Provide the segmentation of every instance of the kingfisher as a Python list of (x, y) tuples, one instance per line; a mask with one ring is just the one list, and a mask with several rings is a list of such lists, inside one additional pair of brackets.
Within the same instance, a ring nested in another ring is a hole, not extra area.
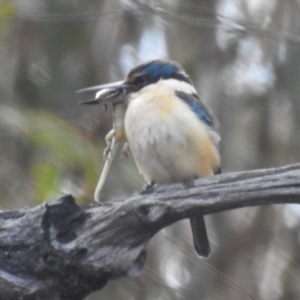
[[(147, 183), (140, 193), (151, 193), (156, 185), (162, 185), (174, 183), (182, 183), (186, 189), (194, 185), (194, 179), (213, 175), (221, 172), (220, 164), (219, 145), (220, 137), (216, 130), (217, 122), (209, 107), (200, 100), (190, 78), (179, 63), (172, 61), (158, 59), (145, 62), (132, 69), (123, 81), (88, 88), (81, 91), (97, 91), (95, 100), (89, 102), (90, 104), (103, 103), (118, 103), (126, 106), (124, 118), (124, 138), (127, 142), (131, 153), (139, 171)], [(195, 250), (197, 254), (203, 257), (208, 257), (210, 253), (210, 247), (203, 215), (198, 215), (190, 219)]]

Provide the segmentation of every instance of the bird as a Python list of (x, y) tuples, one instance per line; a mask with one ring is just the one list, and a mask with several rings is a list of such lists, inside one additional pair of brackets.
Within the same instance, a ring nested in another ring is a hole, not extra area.
[[(81, 91), (97, 91), (96, 99), (90, 102), (91, 104), (112, 102), (113, 103), (120, 102), (125, 103), (126, 107), (124, 119), (124, 128), (126, 140), (136, 165), (147, 184), (141, 190), (141, 194), (150, 193), (154, 190), (156, 185), (162, 185), (182, 182), (185, 188), (193, 187), (195, 179), (221, 173), (219, 147), (220, 136), (217, 131), (217, 122), (210, 108), (200, 99), (190, 78), (181, 65), (176, 61), (157, 59), (142, 63), (131, 70), (123, 81), (88, 88)], [(210, 253), (210, 246), (203, 214), (190, 218), (194, 247), (197, 254), (202, 257), (208, 257)], [(118, 97), (104, 96), (109, 94), (118, 95)]]

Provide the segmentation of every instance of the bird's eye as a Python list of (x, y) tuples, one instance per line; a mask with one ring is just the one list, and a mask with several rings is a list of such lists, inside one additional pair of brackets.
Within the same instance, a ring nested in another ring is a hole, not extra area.
[(137, 80), (135, 80), (138, 85), (145, 85), (147, 82), (147, 77), (145, 76), (140, 76), (135, 79)]

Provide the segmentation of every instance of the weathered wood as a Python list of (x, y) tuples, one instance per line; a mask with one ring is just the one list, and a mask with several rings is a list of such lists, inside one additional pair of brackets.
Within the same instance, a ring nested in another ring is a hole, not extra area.
[(193, 188), (185, 189), (180, 185), (161, 186), (151, 195), (136, 196), (126, 200), (100, 205), (94, 205), (84, 208), (79, 207), (71, 196), (65, 196), (55, 201), (32, 208), (15, 211), (5, 211), (0, 213), (0, 299), (52, 299), (82, 299), (91, 292), (101, 288), (110, 280), (125, 276), (138, 276), (143, 268), (146, 257), (146, 250), (149, 240), (161, 229), (179, 220), (192, 217), (200, 213), (208, 214), (241, 207), (283, 203), (300, 203), (300, 164), (281, 168), (239, 173), (224, 174), (198, 180)]

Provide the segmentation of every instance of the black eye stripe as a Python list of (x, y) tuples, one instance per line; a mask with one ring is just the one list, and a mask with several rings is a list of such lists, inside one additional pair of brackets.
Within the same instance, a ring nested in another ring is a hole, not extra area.
[(133, 82), (140, 85), (153, 83), (158, 81), (161, 79), (176, 79), (180, 81), (186, 82), (192, 84), (191, 80), (186, 76), (176, 73), (178, 74), (173, 74), (166, 76), (159, 76), (151, 78), (152, 77), (148, 77), (145, 75), (140, 76), (136, 78), (135, 78)]
[(192, 81), (188, 78), (190, 77), (183, 75), (185, 74), (178, 73), (174, 73), (176, 74), (173, 74), (169, 76), (163, 77), (165, 79), (177, 79), (179, 81), (188, 82), (186, 83), (192, 84)]
[(147, 77), (144, 75), (142, 76), (141, 76), (137, 78), (138, 82), (143, 83), (145, 83), (147, 81)]

